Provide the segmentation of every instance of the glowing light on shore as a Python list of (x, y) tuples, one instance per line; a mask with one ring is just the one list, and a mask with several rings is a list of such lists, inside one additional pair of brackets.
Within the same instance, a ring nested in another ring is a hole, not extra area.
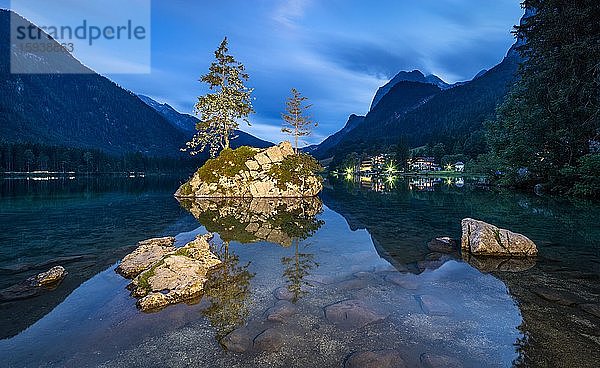
[(391, 174), (395, 172), (396, 170), (396, 168), (394, 164), (393, 163), (389, 163), (385, 170), (388, 174)]

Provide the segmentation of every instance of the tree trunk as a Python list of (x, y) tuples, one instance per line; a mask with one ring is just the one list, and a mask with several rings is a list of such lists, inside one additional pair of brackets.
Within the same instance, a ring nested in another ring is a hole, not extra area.
[(229, 136), (227, 132), (224, 137), (224, 149), (228, 149), (230, 145)]

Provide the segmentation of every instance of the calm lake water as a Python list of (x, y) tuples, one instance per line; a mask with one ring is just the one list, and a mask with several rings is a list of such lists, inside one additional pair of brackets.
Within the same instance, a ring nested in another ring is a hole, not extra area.
[[(328, 367), (355, 366), (364, 352), (386, 357), (390, 367), (429, 367), (596, 367), (600, 359), (600, 207), (591, 204), (563, 202), (547, 198), (483, 189), (467, 178), (444, 179), (416, 178), (388, 182), (339, 179), (328, 183), (319, 199), (300, 201), (177, 201), (172, 195), (181, 180), (169, 178), (137, 178), (133, 179), (85, 179), (44, 181), (2, 180), (0, 195), (0, 289), (5, 289), (59, 263), (70, 272), (57, 289), (26, 300), (0, 301), (0, 365), (10, 367), (125, 367), (182, 366), (235, 367), (258, 366), (283, 367)], [(148, 314), (138, 311), (126, 287), (129, 282), (114, 272), (117, 263), (141, 240), (161, 236), (175, 236), (179, 246), (208, 231), (215, 233), (215, 250), (226, 264), (211, 276), (203, 298)], [(533, 262), (463, 260), (458, 253), (436, 253), (427, 248), (430, 240), (441, 235), (460, 239), (460, 220), (471, 216), (526, 235), (538, 244), (540, 254)]]

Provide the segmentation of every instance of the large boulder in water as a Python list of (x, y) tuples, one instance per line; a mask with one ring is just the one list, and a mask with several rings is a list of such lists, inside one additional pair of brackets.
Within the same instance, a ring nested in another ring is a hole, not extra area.
[(537, 255), (538, 251), (534, 242), (522, 234), (512, 232), (511, 230), (502, 229), (488, 223), (470, 218), (466, 218), (462, 220), (462, 232), (461, 247), (464, 254), (469, 254), (485, 256), (493, 256), (522, 257), (533, 256)]
[(162, 238), (155, 238), (142, 241), (138, 243), (138, 247), (131, 253), (125, 256), (122, 261), (116, 269), (118, 273), (127, 278), (133, 278), (167, 254), (175, 250), (174, 244), (175, 242), (175, 237), (164, 237)]
[(278, 198), (287, 197), (292, 198), (316, 196), (323, 188), (321, 178), (315, 173), (322, 169), (316, 160), (307, 154), (295, 154), (290, 142), (284, 142), (279, 145), (264, 149), (253, 148), (244, 146), (234, 150), (229, 149), (223, 150), (217, 158), (209, 160), (185, 183), (176, 191), (175, 196), (179, 198)]
[[(135, 262), (128, 262), (131, 264), (140, 265), (149, 259), (153, 262), (146, 262), (146, 267), (135, 275), (134, 279), (128, 287), (134, 297), (140, 298), (137, 303), (138, 307), (144, 311), (151, 311), (160, 309), (168, 305), (196, 299), (202, 294), (210, 270), (222, 262), (211, 252), (209, 242), (212, 236), (210, 233), (199, 237), (180, 248), (176, 248), (169, 245), (170, 239), (164, 243), (164, 248), (156, 238), (149, 242), (143, 242), (134, 252), (127, 256), (122, 264), (128, 259)], [(139, 269), (132, 266), (121, 269), (121, 274), (124, 274), (123, 270)], [(156, 252), (149, 252), (153, 248)]]

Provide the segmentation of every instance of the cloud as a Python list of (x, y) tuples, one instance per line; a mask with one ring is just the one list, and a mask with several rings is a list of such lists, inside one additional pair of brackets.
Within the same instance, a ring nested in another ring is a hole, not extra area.
[(393, 47), (379, 42), (364, 40), (357, 40), (356, 38), (338, 37), (340, 38), (327, 38), (319, 39), (311, 45), (318, 54), (343, 68), (360, 73), (363, 73), (381, 78), (390, 79), (402, 69), (415, 69), (415, 57), (419, 53), (409, 43), (397, 44)]
[[(240, 129), (259, 138), (270, 141), (274, 143), (278, 143), (286, 140), (290, 141), (292, 138), (287, 134), (281, 132), (281, 129), (283, 121), (280, 119), (255, 116), (251, 118), (251, 126), (249, 127), (245, 126)], [(312, 135), (305, 137), (301, 137), (299, 141), (299, 146), (302, 147), (308, 145), (319, 143), (327, 137), (319, 133), (318, 128), (313, 130)]]
[(297, 27), (297, 21), (303, 17), (307, 8), (310, 4), (312, 0), (284, 0), (275, 10), (272, 15), (272, 19), (277, 23), (287, 28), (293, 29)]
[[(513, 0), (482, 1), (478, 0), (424, 0), (417, 2), (389, 0), (368, 3), (361, 0), (332, 0), (325, 2), (310, 0), (268, 0), (240, 3), (234, 1), (212, 2), (187, 2), (175, 0), (168, 2), (153, 2), (153, 11), (169, 15), (153, 18), (152, 74), (145, 76), (114, 76), (118, 83), (137, 92), (156, 97), (183, 112), (190, 112), (197, 96), (205, 93), (205, 87), (196, 80), (206, 71), (213, 57), (214, 50), (224, 35), (230, 36), (232, 54), (246, 66), (250, 76), (249, 86), (254, 88), (256, 114), (250, 117), (254, 125), (245, 130), (264, 139), (279, 141), (285, 137), (280, 133), (281, 120), (280, 115), (291, 87), (298, 88), (314, 105), (311, 112), (319, 125), (309, 143), (315, 143), (343, 127), (349, 114), (366, 114), (376, 89), (401, 70), (419, 69), (425, 73), (433, 73), (450, 82), (469, 79), (483, 68), (489, 69), (502, 59), (512, 41), (509, 30), (519, 18), (521, 11), (518, 3)], [(197, 18), (197, 14), (227, 14), (227, 18), (220, 16)]]

